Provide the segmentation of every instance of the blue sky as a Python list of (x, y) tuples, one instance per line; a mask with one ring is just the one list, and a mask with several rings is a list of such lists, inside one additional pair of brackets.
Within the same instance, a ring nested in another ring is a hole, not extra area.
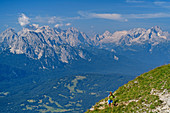
[(106, 30), (113, 32), (119, 30), (129, 30), (129, 29), (141, 27), (146, 29), (156, 25), (160, 26), (164, 30), (170, 32), (170, 0), (0, 0), (0, 32), (1, 32), (10, 27), (15, 29), (17, 31), (23, 27), (28, 24), (37, 24), (40, 26), (44, 25), (48, 25), (51, 27), (60, 27), (64, 29), (70, 27), (74, 27), (90, 35), (97, 33), (102, 33)]

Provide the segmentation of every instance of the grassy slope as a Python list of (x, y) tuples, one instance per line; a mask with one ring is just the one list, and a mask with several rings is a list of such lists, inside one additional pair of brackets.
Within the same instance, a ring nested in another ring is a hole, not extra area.
[(118, 105), (113, 107), (114, 108), (109, 108), (107, 104), (103, 105), (106, 108), (102, 110), (97, 109), (102, 105), (99, 105), (100, 102), (105, 100), (106, 102), (107, 98), (104, 99), (97, 103), (96, 104), (94, 108), (96, 109), (93, 111), (88, 110), (87, 113), (94, 113), (98, 112), (102, 113), (107, 112), (117, 112), (115, 113), (122, 112), (132, 112), (137, 111), (142, 112), (147, 111), (145, 112), (150, 112), (151, 110), (156, 108), (156, 106), (159, 106), (162, 102), (163, 101), (159, 100), (159, 97), (150, 93), (152, 89), (162, 91), (165, 89), (167, 89), (169, 93), (170, 91), (170, 64), (166, 65), (165, 65), (152, 70), (139, 76), (133, 80), (124, 85), (114, 92), (114, 94), (116, 97), (116, 99), (115, 100)]

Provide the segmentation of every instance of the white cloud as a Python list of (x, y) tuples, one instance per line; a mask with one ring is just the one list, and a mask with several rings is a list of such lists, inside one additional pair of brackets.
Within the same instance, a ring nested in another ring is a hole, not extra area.
[(95, 27), (92, 25), (89, 27), (92, 29)]
[(48, 21), (48, 18), (46, 17), (36, 16), (36, 17), (32, 19), (32, 22), (45, 23), (49, 22)]
[(64, 19), (66, 20), (78, 20), (82, 18), (79, 16), (75, 16), (77, 17), (68, 17)]
[(57, 27), (62, 27), (64, 25), (62, 24), (57, 24), (53, 27), (59, 28)]
[(31, 17), (31, 22), (39, 23), (48, 24), (52, 24), (63, 23), (67, 21), (73, 20), (77, 20), (82, 19), (80, 16), (72, 17), (60, 17), (54, 16), (50, 17), (48, 16), (44, 17), (40, 16), (36, 16), (32, 18)]
[(21, 26), (25, 26), (25, 25), (29, 24), (31, 19), (24, 14), (23, 13), (19, 16), (18, 21)]
[(143, 3), (145, 1), (137, 0), (126, 0), (127, 3)]
[(86, 19), (91, 18), (91, 17), (90, 13), (82, 11), (78, 11), (78, 14), (82, 17)]
[(7, 24), (3, 25), (7, 28), (8, 28), (8, 25)]
[(128, 22), (128, 19), (123, 20), (126, 22)]
[(58, 27), (66, 26), (70, 26), (72, 24), (70, 23), (62, 24), (61, 22), (61, 24), (57, 24), (53, 27), (59, 28)]
[(166, 8), (170, 8), (170, 2), (161, 1), (157, 1), (152, 3), (156, 4), (155, 5)]
[(79, 11), (81, 12), (77, 12), (85, 19), (99, 18), (106, 19), (107, 19), (119, 21), (128, 22), (129, 19), (145, 19), (160, 18), (168, 18), (170, 17), (170, 13), (158, 13), (142, 14), (124, 14), (108, 13), (97, 13), (99, 14), (95, 13), (91, 13), (85, 12)]
[(84, 17), (84, 19), (96, 18), (100, 18), (114, 20), (119, 20), (120, 21), (124, 20), (124, 19), (121, 14), (111, 13), (97, 13), (99, 14), (95, 13), (90, 13), (86, 12), (81, 11), (77, 12), (83, 17)]
[(153, 3), (157, 5), (162, 5), (167, 3), (168, 2), (157, 1)]
[(66, 23), (65, 26), (70, 26), (72, 24), (70, 23)]
[[(21, 26), (23, 26), (30, 23), (30, 19), (31, 21), (32, 22), (41, 23), (56, 24), (56, 25), (54, 26), (57, 27), (66, 26), (70, 26), (71, 24), (72, 23), (65, 23), (66, 21), (74, 20), (85, 19), (92, 19), (94, 18), (107, 19), (116, 21), (127, 22), (131, 19), (143, 19), (148, 18), (146, 19), (159, 18), (170, 18), (170, 13), (158, 13), (142, 14), (126, 14), (110, 13), (92, 13), (81, 11), (80, 11), (77, 13), (81, 16), (71, 17), (55, 17), (57, 16), (49, 17), (44, 17), (36, 16), (32, 18), (31, 19), (24, 14), (23, 13), (19, 16), (18, 21)], [(161, 3), (163, 2), (159, 3), (159, 4), (163, 4)], [(60, 23), (60, 24), (57, 24), (55, 23)], [(63, 23), (64, 23), (66, 24), (62, 24)]]
[(52, 24), (56, 22), (56, 17), (55, 16), (50, 18), (49, 17), (48, 23)]
[(60, 17), (52, 16), (54, 17), (49, 17), (48, 22), (48, 23), (53, 24), (58, 22), (62, 22), (64, 19)]
[(91, 13), (91, 16), (95, 18), (101, 18), (113, 20), (122, 20), (122, 15), (120, 14), (101, 14)]
[(165, 18), (170, 17), (170, 13), (154, 13), (150, 14), (130, 14), (126, 15), (126, 18), (133, 18), (138, 19), (151, 18)]

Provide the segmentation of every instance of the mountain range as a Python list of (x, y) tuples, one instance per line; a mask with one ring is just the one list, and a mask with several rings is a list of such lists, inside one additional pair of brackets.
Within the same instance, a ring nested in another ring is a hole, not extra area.
[[(63, 30), (59, 28), (51, 28), (47, 26), (38, 27), (38, 25), (34, 24), (32, 25), (28, 25), (17, 33), (12, 29), (10, 28), (0, 34), (0, 50), (3, 51), (9, 49), (11, 53), (16, 54), (24, 54), (28, 57), (33, 59), (38, 60), (42, 58), (49, 58), (58, 62), (59, 63), (69, 63), (73, 60), (83, 59), (89, 62), (93, 59), (91, 59), (92, 56), (81, 49), (88, 47), (92, 47), (109, 50), (110, 51), (118, 54), (119, 55), (127, 56), (134, 59), (140, 56), (145, 52), (146, 58), (153, 55), (157, 56), (154, 58), (161, 57), (155, 55), (161, 55), (168, 59), (164, 61), (169, 61), (168, 57), (170, 50), (169, 51), (170, 34), (167, 32), (163, 32), (160, 27), (156, 26), (151, 28), (147, 30), (142, 28), (137, 28), (127, 31), (117, 31), (113, 33), (106, 31), (101, 35), (98, 34), (93, 37), (89, 38), (85, 33), (81, 32), (74, 28), (68, 28), (67, 30)], [(56, 68), (56, 65), (51, 65), (46, 61), (46, 65), (47, 63), (52, 68)], [(114, 55), (114, 60), (119, 60), (118, 56)], [(42, 68), (46, 68), (44, 64), (42, 64)], [(163, 51), (160, 49), (167, 49), (167, 51)], [(91, 52), (90, 50), (91, 54), (94, 54)]]
[(126, 56), (130, 58), (141, 60), (145, 62), (148, 62), (152, 64), (155, 63), (159, 64), (160, 63), (164, 63), (168, 61), (169, 62), (170, 51), (169, 47), (170, 38), (170, 34), (167, 32), (162, 31), (160, 27), (156, 26), (149, 29), (139, 28), (135, 28), (128, 31), (117, 31), (113, 33), (111, 33), (108, 31), (105, 32), (101, 35), (97, 35), (93, 38), (93, 42), (96, 44), (94, 45), (107, 50), (113, 51), (122, 55)]
[[(111, 89), (115, 90), (119, 87), (139, 74), (140, 74), (160, 65), (168, 64), (170, 60), (170, 33), (162, 31), (160, 27), (156, 26), (149, 29), (137, 28), (126, 31), (117, 31), (113, 33), (107, 31), (102, 34), (97, 34), (93, 37), (89, 37), (84, 33), (72, 27), (65, 30), (58, 28), (51, 28), (48, 26), (39, 26), (34, 24), (25, 26), (21, 31), (17, 32), (13, 29), (9, 28), (0, 34), (0, 90), (1, 108), (0, 112), (9, 113), (18, 111), (23, 112), (37, 112), (46, 108), (46, 112), (50, 112), (54, 110), (57, 112), (68, 112), (79, 111), (83, 112), (90, 107), (92, 103), (96, 102), (105, 97), (106, 92)], [(102, 83), (107, 81), (111, 82), (115, 81), (116, 86), (111, 87)], [(83, 86), (85, 82), (89, 82), (85, 85), (93, 88), (91, 89), (89, 89)], [(95, 100), (88, 101), (82, 97), (92, 98)], [(101, 89), (103, 91), (103, 95), (97, 96)], [(59, 101), (62, 95), (64, 101)], [(94, 88), (95, 82), (97, 82), (97, 87)], [(31, 106), (41, 107), (37, 109)], [(83, 98), (81, 102), (79, 102), (80, 98)], [(96, 91), (95, 95), (92, 89)], [(72, 102), (68, 104), (66, 101)], [(76, 84), (80, 82), (80, 85)], [(60, 83), (62, 84), (55, 84)]]
[(147, 29), (141, 28), (135, 28), (128, 31), (117, 31), (113, 33), (108, 32), (110, 31), (106, 31), (101, 35), (95, 35), (95, 38), (94, 36), (93, 40), (96, 44), (97, 45), (104, 45), (112, 42), (113, 46), (122, 46), (126, 45), (129, 46), (136, 45), (138, 44), (143, 45), (147, 43), (149, 43), (151, 46), (152, 47), (157, 45), (162, 42), (169, 41), (170, 34), (167, 32), (163, 32), (159, 26), (156, 26), (151, 28), (146, 30)]

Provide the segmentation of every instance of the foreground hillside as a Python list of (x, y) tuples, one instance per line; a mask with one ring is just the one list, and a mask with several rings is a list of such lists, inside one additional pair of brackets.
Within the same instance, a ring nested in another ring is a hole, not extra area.
[(135, 79), (120, 87), (113, 93), (115, 96), (114, 104), (113, 108), (107, 106), (107, 98), (104, 99), (94, 105), (91, 109), (86, 112), (89, 113), (94, 113), (101, 112), (99, 113), (109, 112), (111, 113), (112, 112), (116, 113), (121, 112), (156, 112), (169, 113), (170, 109), (170, 64), (169, 64), (157, 68), (141, 75), (139, 76)]

